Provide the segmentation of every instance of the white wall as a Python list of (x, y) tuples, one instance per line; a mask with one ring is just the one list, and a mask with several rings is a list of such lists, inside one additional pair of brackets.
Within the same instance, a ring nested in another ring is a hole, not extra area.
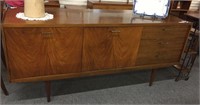
[(192, 2), (190, 6), (190, 10), (197, 10), (200, 6), (200, 0), (192, 0)]

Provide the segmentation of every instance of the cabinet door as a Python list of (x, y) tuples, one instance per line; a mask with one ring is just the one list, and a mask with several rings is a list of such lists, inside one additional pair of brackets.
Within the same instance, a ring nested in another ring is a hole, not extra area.
[(76, 73), (81, 71), (81, 66), (82, 60), (81, 62), (82, 54), (82, 34), (83, 30), (80, 28), (22, 28), (9, 28), (4, 30), (5, 34), (5, 41), (7, 56), (8, 68), (10, 72), (11, 81), (15, 79), (31, 78), (33, 77), (46, 76), (60, 74), (72, 73)]
[(114, 56), (113, 37), (110, 35), (109, 28), (85, 28), (84, 30), (84, 34), (83, 51), (83, 69), (84, 71), (93, 70), (104, 69), (108, 69), (115, 68)]
[(114, 55), (117, 68), (123, 68), (130, 67), (134, 67), (135, 65), (136, 60), (139, 47), (141, 35), (142, 33), (142, 27), (121, 27), (119, 28), (112, 28), (111, 31), (111, 35), (113, 36), (114, 46)]
[(49, 75), (61, 74), (72, 73), (76, 73), (81, 72), (82, 62), (82, 47), (83, 33), (83, 29), (81, 28), (69, 27), (67, 28), (52, 28), (52, 31), (53, 37), (49, 39), (48, 55), (50, 59), (51, 71), (49, 71)]
[(137, 61), (136, 65), (145, 65), (167, 63), (175, 63), (179, 62), (181, 55), (182, 52), (188, 35), (189, 27), (185, 26), (167, 26), (163, 27), (145, 27), (143, 31), (143, 34), (141, 38), (141, 42), (138, 54)]
[(137, 54), (139, 46), (140, 38), (142, 30), (142, 28), (140, 27), (114, 27), (110, 28), (107, 27), (103, 28), (86, 28), (84, 32), (84, 38), (83, 57), (83, 70), (87, 71), (88, 70), (94, 70), (101, 69), (99, 70), (106, 69), (112, 69), (126, 67), (133, 67), (135, 64)]
[(8, 68), (11, 80), (25, 78), (29, 77), (42, 76), (47, 75), (49, 67), (49, 58), (47, 54), (48, 43), (46, 39), (45, 41), (44, 38), (41, 33), (46, 29), (40, 28), (6, 28), (4, 29), (5, 41), (6, 49), (4, 50), (8, 53), (4, 53), (6, 54)]

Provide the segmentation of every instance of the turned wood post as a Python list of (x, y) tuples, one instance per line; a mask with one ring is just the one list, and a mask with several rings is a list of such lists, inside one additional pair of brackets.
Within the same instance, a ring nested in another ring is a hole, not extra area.
[(51, 93), (51, 82), (49, 81), (45, 81), (46, 94), (47, 98), (47, 102), (50, 102), (52, 100), (50, 99)]
[(2, 89), (4, 94), (7, 95), (8, 95), (8, 92), (5, 86), (2, 76), (1, 77), (1, 87)]
[(149, 86), (152, 86), (154, 79), (155, 79), (156, 71), (157, 70), (153, 69), (151, 71), (150, 81), (149, 82)]

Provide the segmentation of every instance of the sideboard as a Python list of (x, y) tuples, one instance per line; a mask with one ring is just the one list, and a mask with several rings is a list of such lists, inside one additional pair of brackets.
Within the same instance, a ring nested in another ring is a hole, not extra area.
[[(79, 77), (100, 75), (146, 69), (150, 69), (153, 73), (156, 68), (168, 67), (179, 63), (191, 26), (191, 23), (185, 23), (180, 19), (173, 16), (169, 16), (165, 19), (161, 20), (153, 20), (147, 17), (145, 18), (137, 18), (140, 16), (133, 15), (132, 10), (101, 10), (97, 9), (89, 10), (91, 9), (79, 10), (55, 8), (46, 8), (46, 12), (50, 13), (54, 15), (54, 19), (46, 21), (29, 21), (15, 18), (15, 15), (19, 12), (23, 12), (23, 8), (18, 8), (14, 9), (7, 10), (3, 24), (3, 34), (2, 38), (6, 61), (6, 65), (9, 72), (9, 78), (10, 82), (22, 82), (45, 81), (47, 90), (48, 101), (50, 101), (50, 81), (54, 80)], [(150, 82), (152, 85), (153, 74)]]

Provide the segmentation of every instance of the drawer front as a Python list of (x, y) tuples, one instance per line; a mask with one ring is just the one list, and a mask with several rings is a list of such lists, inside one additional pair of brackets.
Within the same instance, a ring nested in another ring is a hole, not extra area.
[(138, 56), (136, 65), (151, 64), (159, 63), (163, 63), (178, 62), (180, 58), (182, 50), (182, 49), (184, 46), (184, 39), (180, 39), (177, 41), (173, 40), (175, 41), (163, 40), (165, 41), (159, 40), (161, 41), (155, 40), (141, 40), (140, 48)]
[(143, 30), (142, 40), (143, 39), (166, 39), (179, 38), (183, 38), (187, 37), (187, 35), (189, 27), (181, 26), (167, 26), (163, 27), (145, 27)]
[(184, 26), (173, 26), (169, 27), (165, 26), (167, 27), (146, 27), (143, 29), (143, 33), (141, 39), (140, 46), (137, 59), (136, 65), (144, 65), (153, 64), (166, 63), (179, 62), (187, 37), (189, 28)]
[(181, 50), (173, 50), (167, 51), (169, 50), (164, 51), (164, 50), (162, 51), (156, 51), (148, 52), (144, 54), (144, 53), (139, 55), (137, 61), (136, 65), (143, 65), (156, 64), (167, 63), (178, 62), (180, 58), (181, 52)]
[(175, 39), (176, 38), (172, 39), (158, 39), (144, 40), (145, 39), (141, 40), (140, 46), (140, 50), (145, 51), (151, 51), (151, 49), (154, 50), (171, 50), (178, 49), (182, 49), (183, 46), (185, 42), (185, 39), (183, 38)]

